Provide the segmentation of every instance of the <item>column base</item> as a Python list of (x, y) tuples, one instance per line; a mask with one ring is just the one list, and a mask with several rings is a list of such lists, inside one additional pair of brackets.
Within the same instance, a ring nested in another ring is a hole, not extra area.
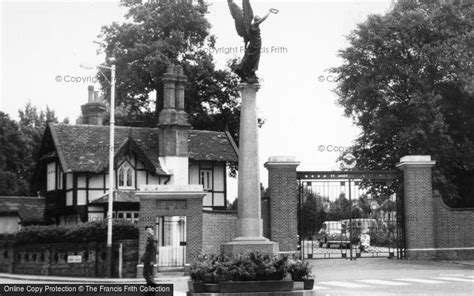
[(257, 251), (263, 253), (276, 255), (279, 251), (279, 244), (271, 241), (263, 237), (239, 237), (229, 242), (221, 245), (221, 253), (228, 256), (232, 256), (243, 253), (251, 251)]

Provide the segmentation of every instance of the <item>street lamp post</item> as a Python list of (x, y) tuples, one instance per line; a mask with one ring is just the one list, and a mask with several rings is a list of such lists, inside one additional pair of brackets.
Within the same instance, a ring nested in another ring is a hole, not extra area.
[[(107, 274), (110, 278), (112, 274), (112, 269), (111, 265), (112, 261), (112, 231), (113, 209), (113, 202), (114, 180), (114, 139), (115, 117), (114, 111), (115, 105), (115, 64), (112, 64), (110, 68), (111, 72), (111, 79), (110, 83), (111, 87), (110, 115), (110, 130), (109, 153), (109, 186), (108, 209), (107, 218), (108, 222), (107, 229), (107, 246), (106, 244), (108, 261), (107, 264)], [(115, 61), (111, 59), (112, 63)]]
[[(101, 65), (95, 66), (99, 71), (109, 83), (111, 87), (110, 113), (109, 148), (109, 183), (108, 202), (107, 223), (108, 221), (107, 229), (106, 258), (106, 263), (107, 271), (106, 273), (107, 277), (111, 277), (112, 273), (112, 233), (113, 211), (113, 204), (114, 182), (114, 140), (115, 118), (115, 75), (116, 67), (114, 63), (116, 59), (113, 57), (108, 60), (113, 64), (110, 66)], [(100, 69), (101, 68), (109, 69), (111, 72), (111, 77), (110, 82)], [(88, 69), (93, 69), (94, 67), (79, 65), (82, 67)]]

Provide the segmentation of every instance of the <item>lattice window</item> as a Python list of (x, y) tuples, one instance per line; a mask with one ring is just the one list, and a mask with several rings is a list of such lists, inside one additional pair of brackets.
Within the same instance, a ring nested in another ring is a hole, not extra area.
[(134, 171), (133, 169), (128, 162), (124, 162), (118, 171), (118, 188), (134, 188)]

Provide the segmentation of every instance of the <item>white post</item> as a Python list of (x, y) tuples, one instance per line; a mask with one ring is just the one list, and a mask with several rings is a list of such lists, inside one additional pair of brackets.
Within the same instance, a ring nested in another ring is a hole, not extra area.
[(123, 245), (124, 244), (120, 243), (119, 248), (119, 271), (118, 269), (119, 274), (119, 278), (122, 278), (123, 259)]
[(114, 177), (114, 118), (115, 96), (115, 65), (111, 65), (111, 90), (110, 113), (110, 130), (109, 153), (109, 188), (108, 209), (107, 220), (108, 218), (107, 233), (107, 245), (108, 257), (110, 261), (107, 266), (108, 270), (108, 276), (111, 277), (111, 271), (112, 249), (112, 228), (113, 206)]

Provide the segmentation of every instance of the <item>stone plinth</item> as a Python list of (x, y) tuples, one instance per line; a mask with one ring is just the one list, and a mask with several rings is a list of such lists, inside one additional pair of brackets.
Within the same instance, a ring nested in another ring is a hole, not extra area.
[(239, 155), (238, 198), (238, 204), (237, 237), (231, 242), (222, 245), (221, 251), (225, 254), (230, 255), (247, 251), (252, 251), (257, 250), (268, 253), (278, 253), (278, 244), (274, 243), (263, 237), (263, 225), (261, 215), (260, 181), (259, 168), (258, 128), (257, 117), (256, 93), (260, 87), (258, 84), (251, 84), (241, 83), (240, 88), (242, 98), (240, 124)]

